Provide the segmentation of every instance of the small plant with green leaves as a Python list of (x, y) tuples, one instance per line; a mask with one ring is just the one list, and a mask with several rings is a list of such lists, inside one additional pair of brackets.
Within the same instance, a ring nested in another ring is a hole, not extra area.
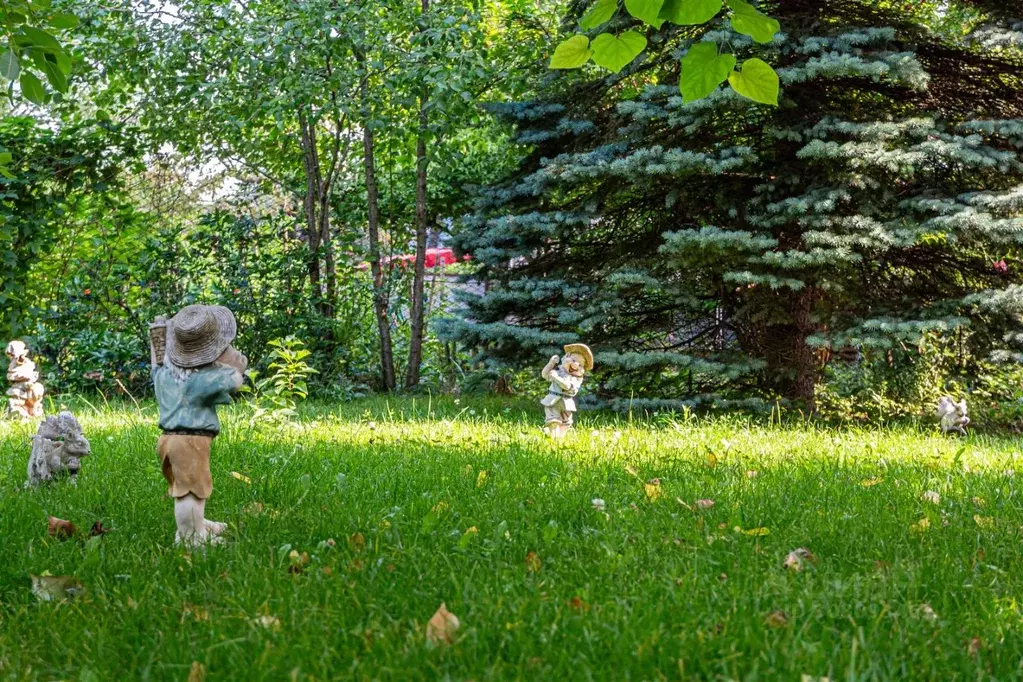
[(308, 398), (308, 378), (318, 371), (305, 361), (311, 354), (302, 341), (294, 336), (289, 336), (282, 339), (275, 339), (268, 342), (271, 361), (268, 366), (268, 375), (260, 379), (257, 372), (251, 370), (248, 375), (254, 387), (254, 412), (252, 422), (268, 419), (272, 421), (282, 420), (294, 416), (297, 403)]

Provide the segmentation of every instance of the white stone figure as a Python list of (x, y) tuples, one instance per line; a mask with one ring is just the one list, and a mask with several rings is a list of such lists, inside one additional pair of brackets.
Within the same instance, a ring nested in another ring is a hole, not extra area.
[(39, 381), (39, 375), (35, 364), (28, 356), (28, 350), (25, 344), (19, 340), (9, 342), (6, 348), (6, 353), (9, 363), (6, 376), (11, 385), (6, 392), (8, 399), (7, 415), (12, 417), (25, 419), (43, 416), (43, 407), (42, 400), (44, 393), (44, 387)]
[(965, 427), (971, 422), (967, 415), (967, 405), (965, 400), (956, 403), (954, 399), (948, 396), (944, 396), (939, 399), (937, 407), (936, 413), (940, 420), (942, 432), (946, 434), (951, 432), (955, 432), (962, 435), (966, 435)]
[(80, 425), (70, 412), (62, 411), (56, 416), (49, 417), (40, 423), (37, 433), (33, 438), (32, 450), (28, 465), (28, 477), (26, 487), (39, 485), (52, 480), (57, 476), (66, 473), (74, 483), (80, 469), (81, 459), (91, 453), (90, 443), (84, 436)]
[(572, 426), (574, 414), (577, 410), (574, 399), (582, 384), (585, 372), (593, 370), (593, 354), (585, 344), (569, 344), (564, 347), (564, 355), (561, 359), (556, 355), (552, 356), (541, 372), (542, 378), (551, 382), (547, 396), (540, 401), (546, 412), (546, 432), (554, 438), (562, 438)]

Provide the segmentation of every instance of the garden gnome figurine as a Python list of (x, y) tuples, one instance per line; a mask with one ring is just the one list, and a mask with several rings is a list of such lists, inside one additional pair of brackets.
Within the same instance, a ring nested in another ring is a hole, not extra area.
[(175, 543), (197, 548), (211, 542), (221, 542), (226, 525), (205, 519), (205, 505), (213, 489), (210, 468), (211, 443), (221, 430), (215, 406), (231, 403), (231, 393), (241, 387), (248, 360), (232, 346), (237, 330), (235, 318), (227, 308), (219, 306), (191, 305), (184, 308), (169, 321), (159, 318), (150, 327), (151, 353), (154, 363), (152, 375), (159, 412), (159, 425), (163, 433), (157, 446), (163, 474), (169, 485), (168, 495), (175, 499), (174, 510), (177, 528)]
[(12, 384), (6, 393), (8, 397), (8, 415), (17, 418), (43, 417), (43, 408), (42, 399), (44, 395), (44, 387), (39, 381), (39, 374), (33, 361), (29, 359), (26, 345), (21, 340), (13, 340), (6, 346), (6, 355), (9, 360), (7, 372), (7, 380)]
[(559, 359), (558, 355), (553, 355), (541, 373), (542, 378), (551, 381), (548, 394), (541, 402), (546, 411), (546, 430), (550, 436), (557, 438), (563, 437), (573, 424), (573, 414), (577, 409), (574, 399), (582, 384), (585, 372), (593, 369), (593, 356), (591, 350), (583, 343), (564, 345), (564, 356)]
[(965, 427), (971, 422), (967, 415), (967, 408), (966, 401), (963, 400), (957, 403), (949, 396), (945, 396), (939, 399), (936, 412), (941, 421), (941, 426), (942, 432), (946, 434), (953, 432), (963, 435), (967, 435)]

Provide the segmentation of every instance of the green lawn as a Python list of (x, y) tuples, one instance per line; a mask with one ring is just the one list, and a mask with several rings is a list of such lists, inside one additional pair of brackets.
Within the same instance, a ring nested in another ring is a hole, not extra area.
[[(703, 679), (1018, 679), (1023, 658), (1020, 485), (1023, 465), (1014, 440), (980, 436), (958, 441), (911, 428), (830, 430), (804, 426), (772, 426), (743, 419), (636, 421), (583, 413), (575, 434), (561, 444), (542, 437), (540, 408), (529, 404), (425, 398), (369, 401), (307, 410), (300, 421), (280, 428), (247, 426), (244, 406), (225, 411), (225, 433), (214, 443), (211, 517), (231, 524), (229, 544), (192, 555), (172, 547), (173, 519), (155, 453), (155, 408), (76, 409), (94, 447), (77, 484), (23, 489), (31, 426), (0, 423), (0, 675), (17, 680), (186, 680), (198, 661), (208, 680), (447, 679), (620, 680)], [(29, 576), (45, 572), (79, 577), (87, 592), (70, 602), (41, 602), (31, 593)], [(96, 519), (114, 530), (99, 541), (58, 541), (46, 535), (49, 514), (88, 528)], [(426, 623), (442, 602), (462, 620), (452, 647), (426, 646)], [(781, 567), (786, 554), (801, 546), (811, 550), (818, 562), (800, 573)], [(289, 571), (291, 550), (311, 555), (307, 566)], [(940, 494), (938, 504), (920, 499), (925, 490)], [(713, 507), (696, 509), (696, 499), (714, 500)]]

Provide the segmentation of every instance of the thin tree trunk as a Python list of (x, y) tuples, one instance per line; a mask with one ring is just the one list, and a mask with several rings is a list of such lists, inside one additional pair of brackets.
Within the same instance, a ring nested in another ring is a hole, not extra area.
[[(373, 298), (375, 314), (377, 321), (380, 345), (381, 377), (386, 390), (393, 391), (396, 385), (393, 351), (388, 314), (388, 297), (386, 292), (380, 251), (379, 230), (379, 192), (376, 180), (374, 154), (374, 138), (367, 117), (363, 124), (364, 168), (367, 197), (368, 225), (371, 270), (373, 279)], [(364, 81), (362, 87), (363, 106), (368, 106), (368, 83)]]
[[(428, 113), (429, 89), (424, 86), (421, 93), (419, 105), (419, 121), (416, 150), (416, 218), (415, 223), (416, 249), (412, 295), (411, 334), (405, 381), (405, 389), (411, 389), (419, 384), (422, 359), (422, 351), (425, 332), (425, 299), (424, 292), (426, 247), (428, 234), (427, 201), (428, 158), (426, 148), (426, 137), (428, 125)], [(428, 13), (430, 0), (421, 0), (423, 15)]]
[(317, 220), (317, 209), (319, 190), (316, 178), (316, 164), (315, 135), (311, 129), (308, 117), (304, 111), (299, 111), (299, 119), (304, 170), (306, 178), (306, 189), (303, 202), (306, 240), (309, 250), (307, 266), (312, 293), (317, 304), (322, 296), (320, 264), (320, 227)]

